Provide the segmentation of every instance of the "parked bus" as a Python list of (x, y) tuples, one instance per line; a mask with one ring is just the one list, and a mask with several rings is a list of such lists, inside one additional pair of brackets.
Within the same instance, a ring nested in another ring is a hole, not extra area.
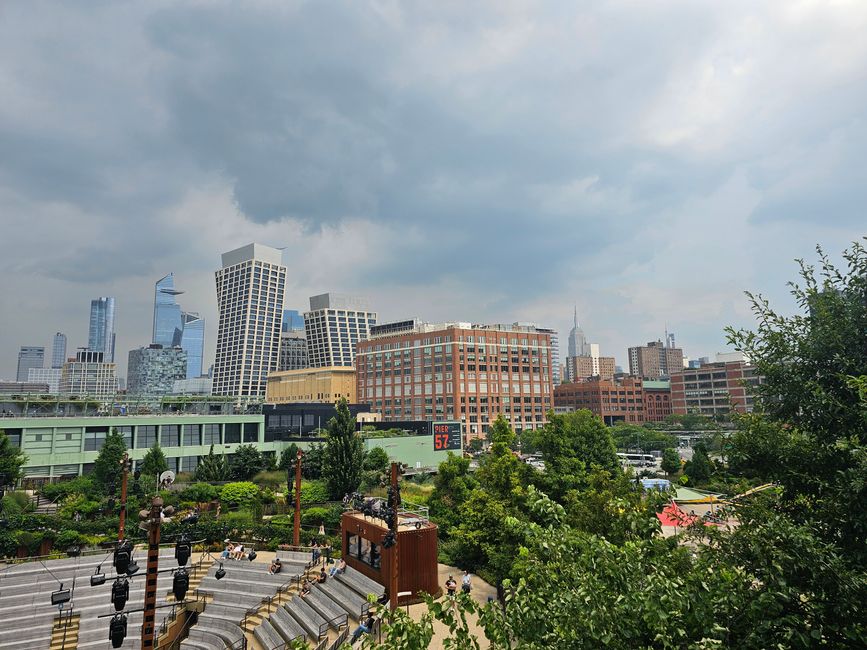
[(654, 466), (654, 456), (650, 454), (626, 453), (618, 453), (617, 455), (621, 463), (622, 464), (637, 467), (650, 467)]

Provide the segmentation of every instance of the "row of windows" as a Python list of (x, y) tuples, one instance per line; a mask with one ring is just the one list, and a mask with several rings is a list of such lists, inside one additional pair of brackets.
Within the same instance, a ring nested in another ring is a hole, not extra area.
[[(228, 444), (247, 442), (258, 442), (258, 423), (225, 423), (221, 432), (221, 424), (163, 425), (145, 425), (116, 427), (123, 437), (128, 448), (144, 449), (153, 447), (158, 439), (161, 446), (168, 447)], [(84, 451), (97, 451), (103, 447), (109, 427), (86, 427), (85, 432)]]

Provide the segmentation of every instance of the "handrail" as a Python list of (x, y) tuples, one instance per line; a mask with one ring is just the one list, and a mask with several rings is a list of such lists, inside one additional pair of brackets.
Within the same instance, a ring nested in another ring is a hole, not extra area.
[(349, 631), (347, 627), (340, 633), (333, 643), (329, 646), (328, 650), (338, 650), (342, 645), (347, 640)]

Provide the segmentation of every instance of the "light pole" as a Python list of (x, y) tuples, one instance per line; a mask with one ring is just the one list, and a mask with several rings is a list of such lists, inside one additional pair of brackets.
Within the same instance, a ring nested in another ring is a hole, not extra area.
[(295, 493), (295, 500), (293, 542), (294, 546), (300, 547), (300, 518), (301, 476), (301, 471), (302, 451), (298, 449), (296, 457)]
[[(157, 588), (160, 530), (163, 500), (158, 496), (153, 498), (149, 515), (144, 517), (148, 531), (148, 550), (145, 589), (144, 607), (141, 636), (141, 646), (142, 650), (154, 648), (155, 636), (155, 612)], [(148, 512), (143, 510), (143, 514)]]

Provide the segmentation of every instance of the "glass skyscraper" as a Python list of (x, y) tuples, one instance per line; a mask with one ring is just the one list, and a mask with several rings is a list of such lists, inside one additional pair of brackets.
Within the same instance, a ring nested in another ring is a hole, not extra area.
[(91, 301), (90, 321), (88, 343), (88, 350), (102, 352), (106, 363), (113, 363), (115, 356), (115, 297), (101, 297)]
[(197, 314), (193, 313), (182, 312), (183, 327), (180, 345), (186, 352), (187, 357), (186, 374), (187, 379), (197, 378), (201, 376), (202, 372), (204, 341), (204, 319)]
[(59, 332), (55, 334), (53, 341), (52, 356), (52, 362), (51, 367), (57, 369), (61, 368), (66, 361), (67, 338), (65, 334)]
[(31, 368), (38, 369), (42, 369), (44, 365), (44, 360), (45, 348), (38, 346), (21, 346), (18, 357), (17, 378), (18, 382), (28, 382), (28, 372)]
[(184, 292), (175, 289), (173, 272), (156, 281), (155, 290), (152, 343), (161, 345), (165, 348), (180, 347), (186, 351), (186, 379), (199, 378), (202, 374), (204, 343), (204, 319), (194, 312), (183, 312), (174, 298)]
[(181, 338), (183, 329), (182, 310), (174, 298), (184, 292), (175, 289), (173, 273), (170, 273), (155, 283), (155, 290), (152, 343), (162, 345), (165, 349), (181, 345)]

